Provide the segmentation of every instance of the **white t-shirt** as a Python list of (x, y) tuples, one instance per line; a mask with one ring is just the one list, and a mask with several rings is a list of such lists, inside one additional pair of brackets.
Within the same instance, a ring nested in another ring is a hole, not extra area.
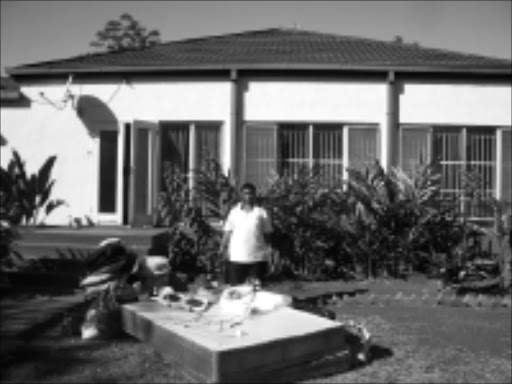
[(254, 206), (251, 211), (246, 211), (241, 208), (240, 202), (230, 212), (226, 220), (224, 227), (224, 231), (232, 231), (228, 250), (230, 261), (245, 263), (252, 263), (267, 260), (270, 250), (268, 245), (264, 240), (263, 234), (272, 232), (272, 226), (267, 211), (263, 208)]

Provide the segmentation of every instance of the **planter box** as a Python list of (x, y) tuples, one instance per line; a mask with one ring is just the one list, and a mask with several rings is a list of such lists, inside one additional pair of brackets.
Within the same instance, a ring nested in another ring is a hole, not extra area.
[(123, 330), (142, 341), (149, 343), (181, 370), (190, 379), (201, 382), (278, 382), (303, 378), (314, 369), (317, 375), (321, 372), (347, 370), (350, 365), (350, 355), (346, 338), (348, 333), (341, 324), (315, 315), (287, 307), (281, 308), (266, 314), (254, 315), (247, 319), (242, 326), (230, 327), (228, 320), (221, 325), (219, 316), (215, 314), (215, 305), (200, 318), (194, 313), (168, 308), (155, 302), (140, 302), (122, 305)]

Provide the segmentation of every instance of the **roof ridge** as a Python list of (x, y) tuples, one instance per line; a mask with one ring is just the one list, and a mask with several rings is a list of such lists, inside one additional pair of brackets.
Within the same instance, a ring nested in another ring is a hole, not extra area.
[(315, 30), (304, 30), (299, 28), (298, 31), (302, 31), (304, 32), (327, 36), (335, 38), (339, 38), (376, 43), (390, 44), (400, 46), (406, 46), (412, 48), (417, 48), (423, 50), (427, 50), (460, 55), (463, 55), (467, 57), (471, 57), (488, 59), (501, 60), (505, 61), (512, 62), (512, 60), (508, 59), (500, 58), (492, 56), (486, 56), (481, 54), (477, 54), (453, 50), (449, 49), (426, 46), (416, 41), (412, 42), (390, 40), (386, 40), (370, 37), (366, 37), (351, 35), (340, 34)]
[(178, 43), (182, 43), (195, 42), (203, 40), (207, 40), (223, 38), (227, 38), (244, 35), (247, 35), (251, 33), (267, 33), (267, 32), (280, 29), (275, 27), (274, 28), (270, 28), (254, 30), (248, 30), (239, 32), (235, 32), (205, 36), (194, 37), (190, 38), (183, 38), (183, 39), (167, 41), (160, 44), (157, 46), (168, 45)]
[(152, 48), (163, 45), (168, 45), (176, 43), (182, 43), (195, 42), (203, 40), (220, 39), (253, 34), (260, 34), (275, 31), (282, 31), (296, 33), (315, 34), (337, 39), (353, 40), (355, 41), (375, 43), (413, 48), (448, 54), (464, 55), (465, 57), (489, 59), (506, 61), (510, 62), (512, 60), (464, 52), (448, 49), (426, 46), (418, 42), (412, 42), (387, 40), (371, 37), (365, 37), (352, 35), (340, 34), (335, 33), (309, 29), (304, 29), (300, 27), (281, 27), (272, 27), (263, 29), (249, 30), (224, 34), (219, 34), (194, 38), (188, 38), (177, 40), (169, 41), (153, 47), (147, 47)]

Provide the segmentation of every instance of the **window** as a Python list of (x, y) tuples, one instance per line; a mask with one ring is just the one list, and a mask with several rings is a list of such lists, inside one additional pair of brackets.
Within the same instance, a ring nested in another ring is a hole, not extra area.
[[(218, 161), (220, 160), (220, 123), (210, 123), (206, 122), (194, 123), (185, 123), (161, 122), (161, 154), (162, 176), (163, 178), (163, 166), (166, 161), (170, 162), (181, 171), (187, 173), (191, 176), (194, 169), (200, 169), (206, 160), (212, 158)], [(193, 177), (190, 178), (191, 185), (193, 185)]]
[[(409, 126), (402, 126), (401, 131), (401, 159), (400, 164), (405, 171), (410, 173), (417, 164), (431, 162), (438, 166), (441, 174), (442, 195), (448, 199), (459, 199), (459, 209), (470, 218), (491, 218), (493, 213), (486, 201), (493, 196), (510, 200), (510, 129), (499, 129), (495, 127)], [(463, 193), (465, 185), (472, 184), (473, 195)], [(469, 180), (466, 175), (473, 175)], [(497, 187), (500, 179), (501, 188)], [(501, 167), (496, 166), (501, 163)]]
[(343, 151), (343, 131), (342, 126), (334, 125), (318, 125), (313, 130), (313, 164), (319, 171), (322, 176), (328, 181), (335, 181), (342, 178), (344, 170), (343, 167), (344, 160)]
[(116, 213), (117, 180), (118, 148), (118, 131), (112, 130), (100, 130), (99, 139), (99, 155), (100, 159), (99, 174), (99, 213)]
[(344, 178), (345, 169), (347, 166), (359, 168), (368, 164), (378, 157), (378, 130), (376, 125), (345, 125), (341, 123), (288, 123), (270, 124), (250, 123), (245, 126), (245, 154), (244, 179), (253, 183), (264, 190), (275, 176), (294, 176), (303, 166), (311, 169), (316, 168), (327, 182), (334, 182)]
[(506, 128), (499, 130), (500, 143), (499, 148), (498, 164), (500, 164), (500, 168), (498, 173), (499, 183), (499, 197), (508, 204), (508, 213), (511, 214), (512, 196), (512, 130)]

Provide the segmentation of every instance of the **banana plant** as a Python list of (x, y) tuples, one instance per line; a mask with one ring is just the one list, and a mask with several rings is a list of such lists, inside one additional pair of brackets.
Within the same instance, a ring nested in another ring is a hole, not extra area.
[(158, 213), (157, 224), (160, 226), (171, 227), (182, 220), (191, 209), (191, 191), (189, 185), (189, 181), (187, 173), (183, 171), (176, 165), (171, 162), (167, 161), (163, 165), (163, 177), (164, 181), (162, 190), (159, 195), (158, 206)]
[(497, 259), (500, 271), (500, 285), (503, 292), (510, 291), (512, 284), (512, 231), (510, 207), (510, 203), (491, 197), (488, 203), (493, 211), (494, 212), (493, 225), (492, 227), (477, 226), (479, 230), (492, 238), (498, 247)]
[(438, 211), (440, 198), (439, 175), (435, 173), (432, 167), (426, 166), (414, 177), (409, 176), (399, 168), (393, 168), (386, 173), (379, 163), (375, 163), (363, 170), (348, 169), (349, 178), (347, 191), (355, 207), (355, 214), (361, 231), (365, 232), (365, 236), (360, 237), (359, 247), (367, 253), (368, 275), (374, 275), (378, 273), (371, 268), (383, 269), (385, 265), (392, 266), (392, 271), (397, 272), (400, 264), (410, 266), (420, 245), (418, 240), (425, 236), (424, 232), (428, 224)]
[[(51, 174), (56, 160), (56, 156), (49, 156), (37, 172), (29, 175), (26, 170), (24, 162), (17, 151), (13, 149), (13, 156), (8, 165), (6, 170), (2, 168), (2, 193), (9, 194), (11, 199), (13, 199), (13, 205), (20, 212), (13, 217), (16, 224), (41, 225), (50, 214), (58, 207), (65, 204), (65, 201), (61, 199), (50, 199), (55, 182), (55, 180), (51, 179)], [(40, 216), (44, 213), (43, 217)]]
[(236, 181), (230, 172), (226, 175), (223, 171), (221, 165), (216, 159), (207, 157), (204, 161), (201, 167), (195, 171), (195, 187), (193, 192), (196, 203), (200, 205), (203, 212), (206, 217), (214, 219), (225, 219), (230, 208), (236, 202), (238, 195), (236, 187)]

